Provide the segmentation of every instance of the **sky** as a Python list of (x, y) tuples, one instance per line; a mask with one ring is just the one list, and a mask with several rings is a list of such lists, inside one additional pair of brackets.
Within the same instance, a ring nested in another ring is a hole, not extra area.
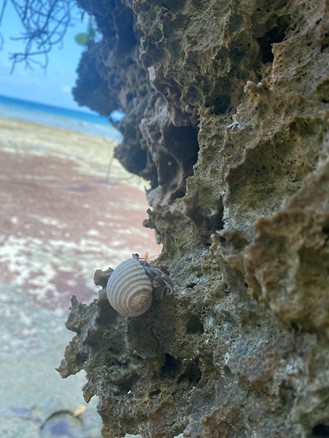
[(81, 23), (81, 14), (77, 8), (74, 14), (75, 22), (73, 27), (69, 28), (63, 42), (63, 47), (53, 47), (49, 55), (49, 62), (46, 71), (41, 67), (37, 65), (33, 66), (33, 70), (27, 69), (23, 63), (17, 64), (13, 73), (11, 75), (12, 62), (9, 58), (10, 54), (15, 52), (22, 51), (24, 46), (22, 42), (12, 40), (11, 38), (20, 36), (22, 27), (16, 13), (12, 7), (10, 1), (8, 1), (4, 16), (0, 27), (0, 31), (4, 39), (3, 49), (0, 52), (0, 94), (5, 96), (14, 97), (41, 103), (90, 112), (87, 107), (81, 107), (75, 102), (71, 93), (71, 89), (74, 85), (77, 76), (76, 71), (84, 47), (78, 45), (75, 41), (75, 36), (80, 33), (85, 33), (87, 29), (87, 21)]

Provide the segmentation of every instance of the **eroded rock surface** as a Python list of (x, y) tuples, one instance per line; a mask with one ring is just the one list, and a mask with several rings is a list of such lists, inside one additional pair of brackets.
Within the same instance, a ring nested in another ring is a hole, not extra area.
[[(145, 437), (170, 437), (180, 433), (193, 437), (296, 437), (329, 436), (329, 238), (329, 140), (328, 1), (248, 1), (243, 2), (208, 0), (167, 2), (143, 0), (115, 1), (80, 4), (93, 14), (104, 37), (102, 41), (91, 46), (79, 68), (80, 78), (75, 93), (77, 100), (86, 103), (104, 113), (120, 107), (127, 114), (120, 127), (125, 137), (116, 154), (128, 169), (147, 178), (151, 185), (148, 195), (151, 207), (145, 225), (155, 229), (164, 249), (155, 265), (169, 274), (175, 285), (175, 291), (154, 304), (149, 312), (135, 319), (122, 318), (110, 306), (101, 289), (99, 298), (87, 307), (74, 299), (67, 325), (76, 334), (66, 351), (60, 370), (63, 377), (86, 369), (88, 382), (84, 389), (85, 399), (98, 395), (104, 437), (120, 436), (127, 432), (141, 434)], [(87, 73), (99, 76), (86, 99)], [(97, 93), (102, 89), (109, 95), (105, 100), (98, 100)]]

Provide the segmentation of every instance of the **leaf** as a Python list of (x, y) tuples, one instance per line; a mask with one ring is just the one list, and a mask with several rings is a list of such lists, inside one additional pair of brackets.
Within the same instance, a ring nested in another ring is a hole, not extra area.
[(90, 35), (89, 35), (85, 33), (80, 33), (76, 35), (75, 38), (76, 43), (83, 46), (86, 46), (87, 42), (90, 41)]

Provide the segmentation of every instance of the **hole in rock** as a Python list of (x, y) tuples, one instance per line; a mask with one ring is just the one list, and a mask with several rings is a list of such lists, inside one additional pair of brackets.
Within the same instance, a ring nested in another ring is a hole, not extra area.
[(223, 370), (226, 375), (231, 375), (232, 373), (232, 372), (229, 366), (228, 365), (224, 365)]
[(164, 138), (167, 150), (171, 156), (175, 159), (178, 164), (179, 169), (184, 171), (185, 176), (193, 175), (193, 166), (196, 162), (198, 158), (199, 145), (198, 140), (198, 130), (192, 126), (175, 127), (174, 125), (170, 125), (164, 129)]
[(174, 192), (171, 196), (170, 201), (174, 201), (175, 199), (184, 197), (185, 195), (185, 191), (181, 189), (178, 189), (178, 190)]
[(322, 232), (329, 237), (329, 226), (326, 226), (322, 228)]
[(179, 382), (186, 381), (187, 381), (193, 384), (196, 384), (200, 381), (201, 377), (201, 372), (198, 364), (197, 361), (195, 361), (188, 365), (188, 366), (185, 372), (179, 378)]
[(133, 386), (138, 379), (138, 378), (139, 377), (134, 374), (122, 382), (118, 384), (117, 385), (117, 386), (121, 393), (127, 394), (128, 392), (132, 390)]
[(164, 364), (161, 368), (160, 373), (161, 377), (175, 377), (179, 371), (181, 367), (181, 361), (170, 355), (170, 354), (166, 353), (164, 357)]
[(223, 229), (224, 225), (223, 218), (223, 208), (221, 204), (213, 208), (206, 209), (202, 209), (199, 205), (192, 205), (187, 209), (187, 214), (195, 224), (198, 227), (202, 227), (204, 230), (203, 234), (208, 236), (219, 230)]
[(261, 38), (257, 39), (260, 49), (260, 53), (261, 59), (264, 64), (269, 62), (272, 63), (274, 58), (272, 51), (272, 44), (282, 42), (285, 36), (285, 33), (288, 26), (288, 17), (284, 16), (279, 18), (276, 26), (269, 31)]
[(200, 334), (204, 333), (204, 328), (202, 323), (200, 319), (197, 315), (191, 315), (187, 323), (186, 329), (188, 334), (189, 333), (192, 334), (196, 334), (196, 333)]
[(160, 394), (161, 393), (160, 389), (156, 389), (154, 390), (149, 393), (149, 397), (152, 398), (153, 398)]
[(176, 160), (171, 157), (170, 155), (166, 154), (162, 154), (162, 155), (159, 161), (158, 172), (158, 180), (160, 185), (164, 185), (169, 182), (173, 180), (177, 174), (178, 168)]
[(224, 237), (220, 236), (219, 238), (219, 242), (223, 248), (229, 248), (231, 246), (230, 242), (226, 239)]
[(312, 431), (312, 436), (314, 437), (318, 437), (325, 438), (329, 437), (329, 425), (323, 424), (319, 424), (315, 426), (314, 427)]
[(301, 327), (299, 322), (295, 321), (291, 321), (290, 325), (291, 325), (292, 330), (293, 330), (299, 333), (300, 331), (301, 333)]
[(198, 131), (192, 126), (175, 127), (174, 125), (170, 124), (163, 129), (163, 145), (159, 148), (159, 158), (156, 164), (158, 183), (166, 188), (170, 194), (170, 201), (172, 202), (177, 198), (182, 198), (185, 194), (185, 181), (186, 177), (193, 175), (193, 165), (197, 162), (199, 148), (198, 139)]
[(192, 289), (197, 285), (195, 282), (191, 282), (187, 284), (186, 287)]
[(217, 208), (211, 211), (209, 211), (206, 217), (206, 225), (207, 229), (210, 233), (214, 233), (216, 230), (220, 230), (223, 229), (224, 225), (223, 218), (223, 214), (224, 210), (222, 205), (220, 204)]
[(187, 213), (188, 215), (193, 221), (197, 226), (201, 226), (203, 219), (202, 211), (201, 211), (200, 207), (193, 205), (189, 210)]
[[(229, 95), (224, 93), (222, 93), (222, 94), (214, 98), (210, 101), (208, 105), (209, 107), (213, 107), (213, 111), (215, 115), (225, 114), (230, 110), (231, 104), (231, 100)], [(221, 90), (225, 89), (225, 85), (223, 85)]]
[(168, 125), (164, 130), (164, 138), (168, 152), (178, 161), (176, 162), (182, 163), (182, 167), (188, 175), (193, 175), (193, 166), (196, 162), (198, 157), (199, 146), (198, 141), (198, 130), (192, 126), (188, 126), (176, 127), (173, 125)]
[(83, 364), (88, 358), (88, 354), (85, 352), (81, 352), (77, 353), (75, 358), (76, 364)]

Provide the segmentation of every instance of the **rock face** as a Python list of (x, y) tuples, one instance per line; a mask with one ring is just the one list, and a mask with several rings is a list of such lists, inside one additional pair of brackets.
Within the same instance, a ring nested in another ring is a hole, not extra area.
[(329, 178), (329, 5), (327, 1), (296, 0), (286, 1), (180, 0), (163, 2), (159, 0), (115, 0), (88, 2), (80, 0), (81, 6), (94, 16), (104, 39), (90, 46), (80, 63), (75, 98), (104, 114), (119, 107), (127, 114), (119, 126), (125, 139), (115, 152), (125, 167), (151, 181), (148, 196), (151, 207), (145, 225), (155, 229), (164, 249), (155, 265), (169, 275), (175, 286), (174, 292), (155, 302), (148, 312), (137, 318), (123, 318), (111, 308), (102, 289), (99, 298), (87, 307), (73, 298), (67, 328), (77, 333), (66, 350), (60, 370), (63, 377), (85, 369), (88, 381), (84, 389), (85, 400), (98, 395), (104, 437), (122, 436), (126, 433), (139, 433), (146, 437), (170, 437), (183, 432), (185, 437), (329, 437)]

